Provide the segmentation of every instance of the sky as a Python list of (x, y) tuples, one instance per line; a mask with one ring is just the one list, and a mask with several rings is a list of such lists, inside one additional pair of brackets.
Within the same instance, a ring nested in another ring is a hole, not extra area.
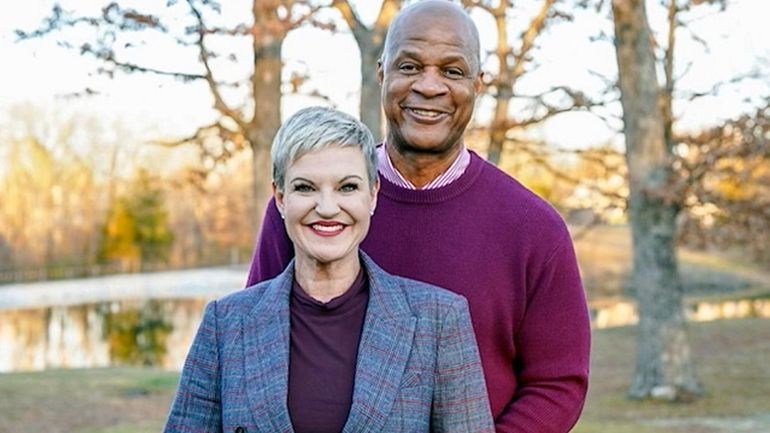
[[(57, 45), (59, 36), (18, 42), (14, 29), (34, 30), (50, 12), (53, 0), (28, 0), (15, 6), (13, 13), (0, 14), (0, 51), (4, 66), (0, 68), (0, 126), (10, 107), (23, 103), (66, 110), (92, 112), (133, 125), (144, 125), (161, 135), (178, 136), (190, 134), (196, 127), (214, 119), (210, 96), (205, 86), (156, 77), (118, 74), (113, 80), (97, 73), (99, 62)], [(681, 91), (709, 89), (715, 83), (749, 72), (764, 60), (765, 71), (770, 71), (770, 26), (765, 22), (770, 14), (770, 0), (731, 0), (725, 13), (707, 6), (697, 8), (687, 16), (691, 30), (680, 32), (677, 69)], [(590, 94), (605, 85), (602, 76), (612, 79), (616, 71), (613, 47), (608, 40), (592, 41), (590, 37), (613, 31), (607, 13), (590, 10), (577, 13), (573, 22), (562, 21), (551, 27), (539, 40), (536, 69), (517, 85), (517, 92), (531, 95), (556, 84), (564, 84), (583, 89)], [(302, 91), (318, 90), (342, 110), (357, 115), (358, 106), (359, 60), (355, 41), (344, 30), (336, 34), (314, 28), (304, 28), (291, 32), (284, 42), (285, 77), (292, 71), (307, 72), (311, 78)], [(769, 80), (748, 80), (736, 85), (724, 87), (718, 96), (675, 105), (681, 128), (699, 128), (746, 111), (762, 96), (770, 94)], [(618, 123), (609, 128), (602, 120), (588, 114), (571, 114), (552, 120), (533, 134), (560, 147), (582, 147), (614, 140)], [(158, 38), (144, 41), (152, 48), (142, 50), (140, 60), (159, 68), (196, 70), (195, 52), (181, 51), (165, 40)], [(493, 24), (480, 10), (472, 14), (481, 31), (482, 49), (491, 49), (495, 37)], [(249, 11), (247, 1), (223, 2), (222, 24), (233, 23)], [(284, 118), (305, 105), (324, 103), (316, 98), (289, 94), (281, 104)], [(512, 35), (518, 34), (540, 2), (518, 2), (526, 7), (508, 23)], [(61, 0), (65, 9), (97, 12), (105, 2), (98, 0)], [(656, 30), (665, 31), (665, 11), (656, 6), (658, 0), (648, 2), (651, 25)], [(364, 22), (371, 22), (377, 13), (378, 1), (357, 1)], [(219, 68), (223, 77), (239, 78), (248, 72), (248, 64)], [(65, 96), (88, 88), (100, 93), (96, 96), (72, 99)], [(481, 100), (475, 118), (484, 121), (489, 105)], [(142, 7), (165, 7), (165, 2), (136, 1)], [(233, 48), (240, 58), (247, 58), (244, 44)], [(85, 40), (89, 34), (79, 31), (68, 36)], [(184, 21), (171, 21), (171, 26), (184, 26)], [(485, 67), (494, 71), (494, 64), (487, 63)], [(338, 19), (333, 12), (327, 18)]]

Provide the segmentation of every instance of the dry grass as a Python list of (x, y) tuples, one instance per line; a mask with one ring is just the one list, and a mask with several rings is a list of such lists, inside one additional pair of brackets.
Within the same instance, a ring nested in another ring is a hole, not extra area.
[[(574, 433), (770, 433), (770, 364), (766, 360), (770, 347), (770, 319), (746, 319), (692, 324), (690, 328), (692, 346), (700, 376), (708, 393), (705, 397), (692, 403), (672, 405), (660, 403), (629, 401), (625, 396), (633, 368), (635, 327), (594, 331), (591, 387), (583, 416)], [(0, 375), (0, 433), (24, 431), (43, 431), (51, 433), (145, 433), (161, 431), (177, 379), (177, 374), (148, 369), (114, 368)]]
[[(679, 248), (678, 253), (680, 273), (685, 291), (690, 296), (701, 298), (714, 296), (723, 297), (752, 296), (770, 293), (770, 272), (758, 265), (715, 252), (703, 252)], [(576, 251), (589, 301), (600, 301), (628, 297), (625, 288), (627, 278), (630, 272), (632, 259), (630, 230), (627, 226), (598, 226), (591, 229), (582, 237), (575, 242)]]
[[(578, 433), (612, 433), (627, 432), (642, 433), (719, 432), (728, 433), (749, 432), (753, 433), (770, 432), (770, 364), (765, 360), (770, 350), (770, 341), (767, 337), (770, 330), (770, 319), (745, 319), (691, 324), (689, 328), (692, 348), (698, 372), (707, 392), (703, 398), (691, 403), (668, 404), (664, 403), (631, 401), (625, 396), (633, 370), (635, 347), (635, 327), (600, 330), (594, 332), (591, 385), (583, 417), (574, 431)], [(745, 430), (739, 427), (745, 424)]]
[(147, 433), (161, 431), (178, 378), (176, 373), (163, 372), (152, 369), (128, 368), (111, 368), (113, 369), (59, 370), (35, 373), (0, 374), (0, 433), (7, 433), (25, 431), (39, 431), (53, 433)]

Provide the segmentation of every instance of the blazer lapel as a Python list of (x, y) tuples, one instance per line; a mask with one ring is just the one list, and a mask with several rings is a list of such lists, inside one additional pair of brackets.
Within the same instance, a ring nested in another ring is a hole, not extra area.
[(289, 298), (293, 277), (293, 260), (284, 272), (271, 282), (259, 301), (243, 320), (244, 352), (244, 370), (246, 374), (246, 391), (252, 412), (258, 427), (264, 433), (293, 433), (287, 406), (290, 332), (289, 323)]
[(377, 266), (369, 257), (361, 253), (365, 267), (369, 275), (370, 289), (370, 297), (358, 352), (353, 399), (348, 419), (343, 429), (343, 433), (380, 432), (392, 408), (411, 350), (417, 319), (412, 315), (402, 289), (394, 279)]

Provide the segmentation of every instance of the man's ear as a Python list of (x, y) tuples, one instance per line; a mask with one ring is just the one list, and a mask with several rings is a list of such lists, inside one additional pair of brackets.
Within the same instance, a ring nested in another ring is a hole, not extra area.
[(380, 85), (382, 85), (384, 77), (384, 73), (383, 64), (382, 58), (377, 61), (377, 67), (376, 74), (377, 80)]
[(486, 76), (484, 71), (480, 71), (474, 81), (474, 88), (477, 95), (478, 96), (483, 90), (485, 86), (484, 79), (485, 81)]

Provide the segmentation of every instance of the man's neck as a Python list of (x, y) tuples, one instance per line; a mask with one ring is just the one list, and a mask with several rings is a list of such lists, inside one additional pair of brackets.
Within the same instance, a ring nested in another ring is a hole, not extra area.
[(458, 146), (445, 153), (439, 154), (428, 153), (408, 152), (402, 153), (396, 150), (394, 146), (386, 145), (386, 151), (394, 167), (403, 178), (407, 180), (418, 189), (424, 187), (443, 173), (453, 164), (464, 147)]

